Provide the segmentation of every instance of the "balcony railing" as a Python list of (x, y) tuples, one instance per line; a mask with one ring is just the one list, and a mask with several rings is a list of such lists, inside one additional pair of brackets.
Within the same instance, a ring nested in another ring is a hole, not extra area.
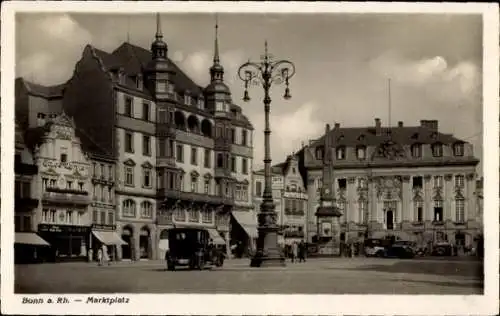
[(70, 190), (58, 189), (56, 190), (52, 189), (43, 193), (42, 198), (42, 203), (50, 203), (70, 205), (80, 205), (84, 206), (91, 203), (91, 199), (88, 194), (88, 192), (82, 192), (75, 190)]
[(211, 204), (220, 204), (233, 205), (234, 201), (231, 199), (219, 196), (203, 194), (203, 193), (190, 192), (186, 192), (174, 190), (158, 190), (158, 196), (161, 198), (173, 199), (189, 201)]

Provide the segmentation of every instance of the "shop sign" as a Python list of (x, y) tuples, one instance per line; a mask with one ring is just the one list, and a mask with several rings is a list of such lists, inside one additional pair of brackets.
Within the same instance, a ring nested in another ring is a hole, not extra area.
[(96, 224), (92, 224), (91, 228), (94, 230), (98, 230), (115, 231), (116, 229), (116, 225), (110, 225)]
[(45, 167), (50, 168), (64, 168), (68, 170), (76, 170), (80, 172), (85, 171), (85, 166), (83, 166), (70, 162), (63, 162), (51, 160), (46, 160), (41, 164)]
[(38, 227), (38, 231), (41, 232), (62, 233), (85, 233), (89, 232), (89, 227), (85, 226), (77, 226), (61, 225), (39, 224)]

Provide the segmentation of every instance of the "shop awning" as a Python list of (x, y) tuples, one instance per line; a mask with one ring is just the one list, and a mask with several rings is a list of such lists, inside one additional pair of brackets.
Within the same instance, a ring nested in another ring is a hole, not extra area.
[(15, 244), (33, 245), (36, 246), (49, 246), (51, 245), (35, 233), (29, 232), (16, 232), (15, 235)]
[(215, 245), (225, 245), (225, 241), (224, 240), (220, 235), (215, 229), (208, 229), (208, 231)]
[(109, 245), (123, 245), (127, 244), (116, 232), (108, 231), (92, 231), (93, 235), (104, 244)]
[(253, 239), (258, 237), (257, 220), (256, 216), (255, 216), (254, 212), (250, 211), (233, 211), (232, 214), (237, 222), (239, 223), (248, 235), (249, 237)]

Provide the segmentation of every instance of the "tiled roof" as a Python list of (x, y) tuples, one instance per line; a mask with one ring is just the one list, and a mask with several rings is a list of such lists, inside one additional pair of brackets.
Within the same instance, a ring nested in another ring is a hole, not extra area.
[[(142, 73), (152, 59), (152, 56), (150, 51), (144, 48), (125, 42), (111, 53), (108, 53), (99, 49), (94, 48), (95, 53), (102, 61), (107, 71), (119, 68), (120, 66), (128, 76), (135, 76)], [(176, 73), (174, 77), (174, 82), (177, 92), (185, 93), (184, 91), (189, 90), (192, 95), (201, 95), (203, 90), (200, 86), (193, 82), (172, 60), (168, 59), (168, 62), (174, 72)], [(132, 86), (136, 84), (131, 80), (127, 83)]]
[[(450, 134), (443, 134), (431, 128), (422, 126), (411, 126), (409, 127), (401, 127), (381, 128), (380, 133), (376, 134), (376, 127), (363, 127), (345, 128), (341, 127), (332, 129), (329, 133), (333, 143), (332, 147), (341, 146), (351, 147), (357, 145), (376, 146), (388, 140), (390, 131), (390, 139), (394, 142), (401, 145), (408, 145), (417, 143), (424, 144), (430, 144), (438, 142), (445, 144), (450, 144), (462, 141), (454, 137)], [(313, 142), (313, 146), (323, 144), (324, 136)]]

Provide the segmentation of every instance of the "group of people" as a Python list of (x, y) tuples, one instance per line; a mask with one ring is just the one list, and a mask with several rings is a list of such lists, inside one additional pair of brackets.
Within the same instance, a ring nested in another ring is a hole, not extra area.
[(107, 265), (105, 264), (109, 265), (111, 264), (110, 257), (108, 251), (108, 247), (104, 244), (98, 249), (97, 254), (98, 265), (100, 266)]
[(306, 261), (307, 251), (307, 247), (306, 243), (302, 240), (299, 242), (295, 241), (291, 244), (287, 250), (288, 250), (288, 257), (290, 257), (292, 263), (300, 262), (304, 262)]

